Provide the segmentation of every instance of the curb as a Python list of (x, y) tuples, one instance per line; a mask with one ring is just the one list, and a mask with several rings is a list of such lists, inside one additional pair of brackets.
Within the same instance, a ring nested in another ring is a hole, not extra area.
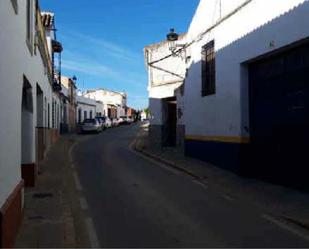
[(173, 162), (170, 161), (162, 158), (158, 156), (148, 152), (146, 150), (138, 148), (137, 144), (137, 140), (140, 138), (136, 138), (133, 142), (132, 146), (135, 151), (142, 154), (147, 157), (151, 159), (155, 160), (161, 163), (185, 174), (195, 179), (204, 184), (206, 183), (202, 182), (206, 179), (203, 177), (201, 177), (188, 170), (184, 168), (179, 166)]
[(308, 231), (309, 231), (309, 223), (301, 221), (292, 217), (288, 216), (282, 216), (283, 219), (300, 227)]

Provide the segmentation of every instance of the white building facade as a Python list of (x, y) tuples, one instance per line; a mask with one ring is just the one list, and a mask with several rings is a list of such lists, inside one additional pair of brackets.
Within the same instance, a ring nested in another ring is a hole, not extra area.
[(0, 154), (0, 247), (14, 247), (14, 240), (21, 218), (23, 203), (23, 186), (35, 186), (38, 161), (42, 160), (51, 143), (56, 140), (60, 126), (60, 95), (53, 87), (52, 65), (45, 34), (45, 30), (41, 21), (41, 15), (37, 1), (31, 0), (20, 1), (14, 0), (2, 0), (0, 4), (0, 28), (1, 32), (0, 43), (2, 48), (0, 52), (0, 80), (1, 84), (0, 101), (2, 118), (0, 120), (0, 135), (1, 139)]
[(71, 132), (75, 132), (76, 130), (76, 119), (77, 99), (76, 101), (77, 95), (77, 88), (75, 83), (74, 80), (68, 77), (62, 76), (61, 79), (62, 88), (61, 92), (64, 98), (61, 104), (61, 131), (62, 133)]
[(86, 119), (90, 119), (94, 118), (98, 116), (102, 116), (103, 107), (103, 103), (99, 101), (82, 96), (77, 96), (77, 108), (76, 119), (78, 124), (80, 124)]
[[(184, 138), (184, 127), (177, 119), (177, 112), (180, 102), (177, 102), (177, 94), (181, 92), (186, 72), (186, 66), (185, 59), (187, 55), (184, 52), (170, 57), (171, 51), (167, 40), (159, 43), (147, 46), (144, 49), (145, 62), (147, 66), (148, 78), (149, 108), (151, 118), (150, 121), (149, 135), (153, 145), (158, 147), (163, 146), (181, 146)], [(184, 44), (186, 43), (186, 34), (179, 35), (179, 43)], [(170, 56), (167, 59), (166, 56)]]
[[(191, 55), (187, 60), (187, 74), (184, 87), (182, 116), (180, 120), (185, 126), (185, 147), (186, 155), (198, 158), (239, 173), (248, 174), (291, 184), (303, 182), (308, 162), (304, 148), (308, 148), (308, 90), (309, 54), (308, 43), (309, 33), (308, 24), (309, 2), (304, 0), (273, 0), (269, 1), (253, 0), (201, 0), (188, 31), (186, 51)], [(297, 165), (292, 170), (291, 165)]]
[(99, 89), (95, 90), (89, 90), (82, 96), (102, 102), (104, 106), (103, 115), (112, 118), (118, 118), (122, 116), (126, 115), (127, 101), (127, 94), (122, 92), (117, 92), (109, 90), (103, 89)]

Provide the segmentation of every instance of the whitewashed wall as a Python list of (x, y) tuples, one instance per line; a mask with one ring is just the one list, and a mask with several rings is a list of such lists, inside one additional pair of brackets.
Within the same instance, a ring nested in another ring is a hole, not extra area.
[[(145, 47), (145, 56), (148, 72), (149, 79), (148, 88), (150, 97), (157, 97), (152, 95), (152, 87), (158, 86), (175, 83), (175, 82), (179, 83), (185, 75), (186, 66), (183, 59), (178, 56), (172, 56), (168, 58), (153, 64), (154, 68), (147, 64), (152, 62), (157, 61), (166, 56), (171, 54), (169, 47), (168, 41), (164, 41), (159, 43)], [(186, 40), (186, 35), (184, 34), (179, 37), (178, 44), (185, 44)], [(154, 67), (158, 67), (165, 70), (170, 71), (166, 72)], [(179, 75), (179, 77), (168, 72), (170, 72)], [(181, 55), (185, 57), (185, 53)]]
[(104, 113), (104, 104), (100, 101), (96, 101), (96, 113), (101, 113), (103, 117)]
[(117, 92), (111, 91), (104, 89), (98, 89), (98, 90), (84, 94), (84, 96), (95, 100), (103, 102), (104, 106), (105, 115), (107, 115), (108, 111), (108, 105), (117, 105), (117, 114), (118, 118), (125, 115), (125, 109), (127, 105), (127, 95), (124, 93)]
[[(82, 121), (86, 118), (90, 118), (90, 113), (92, 110), (92, 118), (95, 118), (97, 110), (96, 108), (97, 104), (97, 103), (95, 100), (81, 96), (77, 96), (77, 105), (76, 120), (78, 120), (79, 110), (81, 110), (81, 121), (84, 122)], [(84, 112), (85, 110), (87, 113), (87, 117), (85, 117)]]
[[(172, 56), (157, 63), (153, 64), (154, 67), (147, 65), (152, 62), (157, 61), (171, 54), (169, 47), (168, 42), (164, 41), (156, 44), (145, 47), (144, 51), (145, 53), (145, 61), (147, 66), (148, 76), (149, 109), (151, 114), (150, 125), (163, 125), (162, 110), (162, 99), (175, 96), (175, 90), (179, 88), (182, 84), (185, 76), (186, 68), (185, 58), (187, 55), (183, 53), (182, 57), (178, 56)], [(186, 44), (186, 35), (184, 34), (179, 37), (178, 44)], [(158, 67), (169, 72), (167, 72), (154, 68)], [(182, 77), (180, 77), (172, 74), (176, 74)]]
[[(35, 135), (36, 113), (36, 83), (40, 86), (47, 101), (51, 105), (53, 93), (50, 85), (38, 50), (32, 57), (26, 44), (26, 1), (18, 1), (18, 13), (16, 16), (10, 0), (2, 0), (0, 3), (0, 32), (1, 30), (0, 41), (1, 46), (0, 55), (0, 80), (1, 84), (0, 99), (1, 112), (0, 127), (0, 135), (1, 139), (0, 150), (0, 208), (21, 178), (21, 163), (34, 163), (36, 158), (35, 151)], [(23, 75), (27, 77), (32, 87), (33, 107), (33, 125), (30, 138), (32, 146), (26, 148), (25, 154), (27, 154), (24, 161), (21, 160), (21, 109), (22, 97)], [(44, 126), (47, 126), (45, 117), (44, 113)]]
[[(244, 63), (249, 60), (309, 36), (308, 22), (309, 4), (307, 0), (253, 0), (246, 6), (208, 33), (198, 42), (193, 44), (189, 49), (192, 59), (188, 65), (189, 70), (185, 85), (184, 108), (184, 120), (187, 135), (210, 136), (249, 136), (244, 127), (249, 126), (248, 113), (248, 94), (247, 69)], [(201, 97), (201, 47), (215, 38), (216, 62), (216, 95)], [(218, 5), (216, 7), (217, 0), (201, 0), (188, 32), (188, 41), (198, 37), (200, 33), (216, 23), (220, 17)], [(222, 0), (222, 18), (246, 1), (244, 0)], [(269, 44), (274, 43), (274, 48)]]

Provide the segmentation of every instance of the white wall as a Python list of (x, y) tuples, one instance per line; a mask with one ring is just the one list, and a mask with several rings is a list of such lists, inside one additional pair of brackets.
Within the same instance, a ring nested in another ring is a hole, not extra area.
[[(0, 99), (1, 112), (0, 127), (0, 135), (1, 139), (0, 150), (0, 208), (21, 178), (21, 163), (35, 162), (35, 138), (36, 110), (36, 83), (40, 86), (47, 101), (51, 107), (51, 102), (53, 93), (46, 74), (40, 54), (38, 49), (36, 55), (31, 56), (26, 43), (26, 1), (18, 1), (18, 16), (14, 11), (10, 0), (4, 0), (0, 2), (0, 31), (1, 29), (0, 43), (2, 48), (0, 51), (0, 80), (1, 84)], [(33, 125), (31, 135), (32, 148), (28, 148), (27, 160), (22, 162), (21, 155), (21, 109), (22, 97), (23, 75), (27, 77), (32, 87), (33, 107)], [(45, 121), (43, 125), (47, 126)]]
[[(151, 116), (150, 123), (152, 125), (163, 125), (162, 99), (175, 96), (175, 90), (179, 88), (183, 84), (183, 80), (185, 77), (186, 70), (186, 66), (185, 59), (189, 54), (182, 54), (182, 57), (178, 56), (172, 56), (167, 59), (161, 61), (157, 63), (153, 64), (153, 66), (158, 67), (169, 72), (167, 72), (160, 70), (149, 65), (149, 63), (159, 60), (171, 54), (169, 47), (168, 42), (164, 41), (156, 44), (145, 47), (145, 60), (147, 65), (148, 75), (149, 108)], [(186, 35), (181, 35), (179, 39), (178, 44), (186, 44)], [(182, 77), (175, 76), (177, 75)]]
[[(182, 54), (183, 58), (177, 56), (172, 56), (168, 58), (153, 64), (154, 67), (147, 65), (152, 62), (157, 61), (166, 56), (171, 54), (167, 40), (159, 43), (145, 47), (145, 58), (147, 66), (148, 73), (149, 79), (148, 87), (150, 96), (152, 93), (152, 87), (159, 86), (169, 84), (182, 81), (185, 75), (186, 65), (184, 62), (185, 54)], [(178, 44), (185, 44), (186, 40), (186, 35), (181, 35), (179, 38)], [(155, 67), (159, 67), (160, 68), (169, 71), (166, 72), (156, 68)], [(174, 75), (170, 73), (171, 71)], [(175, 76), (177, 75), (182, 77)]]
[[(95, 100), (91, 99), (81, 96), (77, 96), (77, 105), (76, 120), (78, 121), (79, 110), (81, 110), (81, 123), (86, 118), (90, 118), (90, 113), (92, 110), (92, 118), (95, 118), (97, 110), (96, 108), (97, 104), (97, 103)], [(85, 117), (84, 112), (86, 111), (87, 113), (87, 117)]]
[(100, 101), (104, 104), (104, 109), (106, 117), (108, 113), (108, 105), (112, 105), (116, 106), (117, 104), (117, 114), (118, 118), (125, 115), (125, 109), (127, 105), (127, 95), (124, 93), (116, 92), (103, 89), (98, 89), (98, 90), (84, 94), (85, 97)]
[[(238, 12), (208, 33), (198, 42), (194, 43), (190, 48), (192, 59), (188, 65), (189, 70), (185, 85), (184, 108), (184, 120), (187, 135), (210, 136), (249, 136), (244, 127), (249, 127), (247, 69), (244, 63), (249, 60), (309, 36), (308, 23), (309, 6), (308, 1), (300, 0), (254, 0)], [(201, 97), (201, 47), (215, 38), (216, 62), (216, 95)], [(202, 0), (192, 22), (188, 34), (189, 40), (197, 38), (201, 32), (217, 22), (219, 17), (218, 8), (214, 11), (215, 0)], [(243, 0), (233, 1), (233, 5), (227, 1), (222, 1), (223, 10), (227, 13), (244, 2)], [(269, 46), (274, 41), (275, 47)]]
[(101, 113), (103, 117), (104, 113), (104, 106), (102, 102), (98, 101), (96, 101), (96, 113)]

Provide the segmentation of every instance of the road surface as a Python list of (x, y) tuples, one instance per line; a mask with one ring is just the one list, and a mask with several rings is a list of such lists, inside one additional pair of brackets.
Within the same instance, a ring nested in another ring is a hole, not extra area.
[(93, 246), (110, 247), (309, 247), (309, 238), (305, 232), (279, 221), (268, 214), (262, 212), (248, 203), (244, 203), (234, 200), (212, 188), (200, 185), (188, 176), (168, 169), (131, 151), (128, 147), (138, 133), (139, 125), (131, 125), (108, 130), (98, 135), (92, 135), (87, 139), (76, 146), (73, 151), (73, 156), (80, 184), (79, 189), (84, 197), (81, 201), (81, 205), (87, 215), (86, 223)]

